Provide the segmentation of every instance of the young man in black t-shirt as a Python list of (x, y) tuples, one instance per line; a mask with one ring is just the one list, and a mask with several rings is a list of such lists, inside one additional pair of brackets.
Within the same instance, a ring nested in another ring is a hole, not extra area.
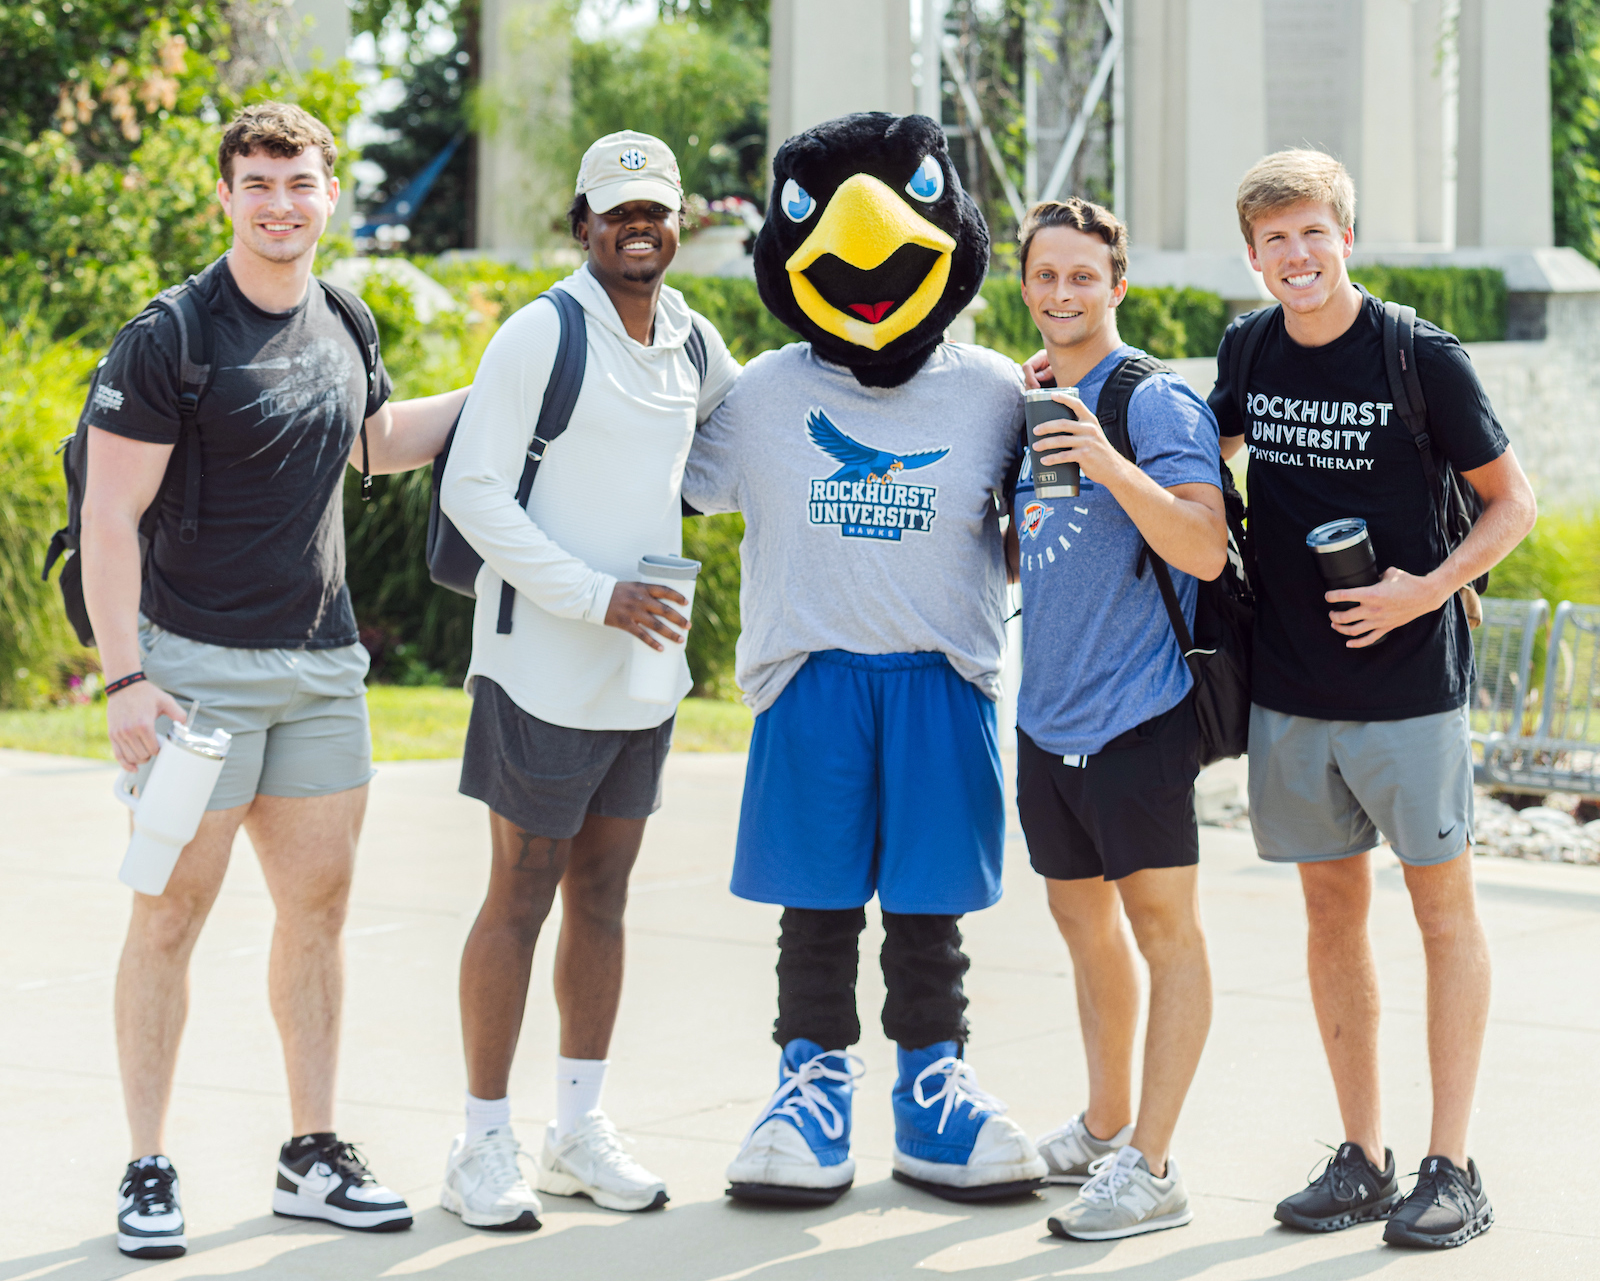
[[(1489, 1001), (1489, 955), (1475, 905), (1471, 864), (1472, 778), (1466, 709), (1473, 655), (1460, 589), (1499, 562), (1534, 525), (1535, 499), (1464, 351), (1452, 335), (1419, 320), (1414, 348), (1432, 442), (1483, 499), (1485, 509), (1460, 547), (1447, 549), (1417, 446), (1394, 406), (1386, 371), (1382, 305), (1350, 281), (1344, 265), (1353, 247), (1354, 188), (1342, 164), (1320, 152), (1299, 150), (1270, 155), (1245, 174), (1237, 207), (1251, 262), (1279, 302), (1240, 387), (1230, 373), (1240, 325), (1230, 326), (1218, 354), (1219, 376), (1209, 402), (1219, 421), (1225, 458), (1250, 442), (1248, 488), (1257, 598), (1249, 756), (1252, 824), (1261, 858), (1299, 864), (1309, 920), (1308, 969), (1313, 1000), (1345, 1128), (1345, 1140), (1313, 1184), (1279, 1204), (1275, 1217), (1290, 1226), (1323, 1232), (1386, 1217), (1385, 1241), (1400, 1245), (1457, 1246), (1489, 1227), (1493, 1213), (1465, 1144)], [(1370, 851), (1382, 831), (1399, 858), (1423, 938), (1428, 978), (1428, 1045), (1434, 1104), (1431, 1143), (1413, 1191), (1402, 1199), (1380, 1125), (1377, 978), (1367, 927), (1372, 881)], [(1326, 592), (1305, 537), (1316, 526), (1343, 517), (1364, 518), (1383, 574), (1372, 587)]]
[[(246, 828), (277, 910), (268, 987), (284, 1048), (294, 1134), (279, 1155), (273, 1211), (376, 1232), (409, 1227), (411, 1211), (334, 1132), (333, 1109), (342, 986), (341, 935), (371, 765), (364, 683), (367, 666), (344, 580), (342, 484), (346, 464), (361, 466), (364, 422), (372, 472), (393, 473), (424, 465), (436, 456), (466, 391), (391, 405), (389, 379), (374, 351), (370, 379), (362, 339), (311, 272), (315, 247), (339, 196), (334, 142), (326, 126), (296, 107), (263, 102), (242, 111), (221, 139), (218, 198), (233, 224), (232, 247), (196, 283), (215, 330), (214, 380), (194, 415), (203, 459), (197, 531), (183, 528), (186, 446), (170, 483), (163, 483), (180, 432), (181, 334), (171, 317), (153, 310), (120, 334), (97, 381), (89, 422), (82, 542), (84, 592), (108, 687), (108, 728), (117, 761), (144, 781), (156, 754), (162, 719), (184, 722), (186, 703), (203, 733), (223, 727), (234, 736), (206, 813), (160, 896), (136, 894), (116, 987), (116, 1032), (133, 1148), (118, 1209), (118, 1248), (136, 1258), (168, 1258), (185, 1253), (185, 1223), (163, 1132), (185, 1013), (188, 959), (222, 882), (236, 833)], [(147, 557), (141, 557), (139, 522), (153, 502), (159, 514)]]

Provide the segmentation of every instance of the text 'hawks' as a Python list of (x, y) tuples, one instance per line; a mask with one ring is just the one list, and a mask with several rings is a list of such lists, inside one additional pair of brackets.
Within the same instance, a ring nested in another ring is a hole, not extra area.
[(903, 453), (864, 445), (840, 431), (820, 408), (813, 408), (807, 418), (807, 434), (816, 447), (842, 465), (828, 477), (811, 479), (808, 498), (809, 520), (813, 525), (838, 525), (843, 536), (898, 541), (902, 530), (929, 532), (935, 516), (936, 487), (900, 483), (904, 472), (932, 465), (946, 456), (949, 447)]

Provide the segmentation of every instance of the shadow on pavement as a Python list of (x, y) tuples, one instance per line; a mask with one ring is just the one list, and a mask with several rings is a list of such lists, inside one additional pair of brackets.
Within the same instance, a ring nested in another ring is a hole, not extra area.
[[(454, 1279), (634, 1277), (657, 1281), (800, 1281), (952, 1274), (975, 1281), (1018, 1281), (1048, 1275), (1125, 1272), (1152, 1281), (1183, 1281), (1216, 1268), (1310, 1243), (1310, 1238), (1280, 1229), (1173, 1250), (1174, 1234), (1151, 1237), (1108, 1243), (1060, 1242), (1043, 1225), (1054, 1196), (976, 1207), (946, 1203), (886, 1179), (854, 1189), (840, 1204), (824, 1209), (782, 1209), (708, 1200), (637, 1217), (608, 1213), (581, 1199), (546, 1197), (545, 1227), (535, 1234), (476, 1232), (435, 1206), (420, 1210), (413, 1230), (394, 1234), (362, 1235), (320, 1224), (262, 1216), (220, 1233), (191, 1239), (190, 1253), (180, 1261), (142, 1262), (118, 1256), (109, 1233), (67, 1249), (12, 1260), (0, 1267), (0, 1281), (48, 1277), (53, 1281), (95, 1281), (147, 1272), (161, 1279), (227, 1277), (248, 1281), (312, 1278), (367, 1279), (436, 1276)], [(1395, 1261), (1374, 1236), (1371, 1248), (1337, 1258), (1313, 1257), (1283, 1271), (1263, 1272), (1258, 1261), (1249, 1272), (1265, 1281), (1356, 1281)]]

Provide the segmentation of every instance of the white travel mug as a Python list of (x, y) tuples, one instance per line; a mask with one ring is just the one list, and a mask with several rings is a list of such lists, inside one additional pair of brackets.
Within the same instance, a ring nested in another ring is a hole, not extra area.
[[(660, 652), (635, 636), (630, 666), (628, 694), (632, 700), (661, 704), (674, 703), (687, 663), (682, 635), (675, 643), (656, 631), (655, 638), (664, 646)], [(681, 606), (664, 601), (685, 618), (690, 616), (696, 578), (701, 567), (700, 562), (676, 556), (647, 555), (640, 558), (638, 569), (639, 581), (671, 588), (684, 596), (689, 604)]]
[(132, 791), (135, 773), (120, 772), (114, 784), (114, 795), (133, 812), (134, 829), (119, 874), (119, 880), (138, 892), (154, 896), (162, 895), (182, 849), (194, 838), (221, 771), (232, 736), (221, 728), (205, 736), (175, 722), (159, 745), (158, 756), (138, 797)]

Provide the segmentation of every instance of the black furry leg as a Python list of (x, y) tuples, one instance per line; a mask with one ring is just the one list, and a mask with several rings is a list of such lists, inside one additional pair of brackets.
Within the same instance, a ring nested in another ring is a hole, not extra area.
[(964, 1014), (968, 1004), (962, 981), (971, 963), (962, 950), (958, 915), (900, 914), (882, 913), (886, 936), (880, 959), (887, 989), (882, 1026), (887, 1037), (909, 1050), (951, 1040), (964, 1044), (970, 1028)]
[(859, 958), (859, 936), (865, 925), (865, 909), (825, 910), (786, 908), (782, 914), (777, 968), (779, 1013), (774, 1027), (774, 1041), (781, 1047), (798, 1038), (810, 1040), (827, 1050), (845, 1049), (860, 1040), (860, 1024), (856, 1007), (856, 987)]

